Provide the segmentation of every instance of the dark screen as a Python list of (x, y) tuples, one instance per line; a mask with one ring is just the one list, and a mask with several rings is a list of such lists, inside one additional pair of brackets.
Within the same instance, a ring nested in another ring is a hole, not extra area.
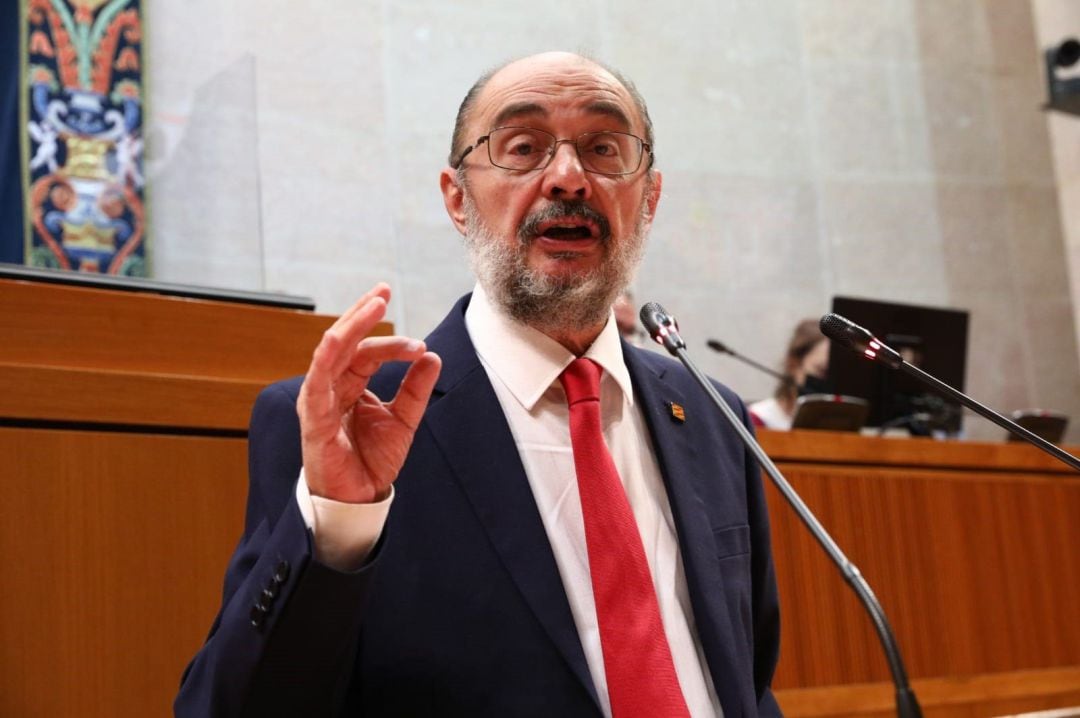
[[(905, 356), (905, 360), (963, 392), (966, 360), (968, 311), (891, 303), (848, 297), (834, 297), (831, 310), (863, 327)], [(893, 425), (909, 428), (915, 435), (940, 430), (956, 435), (961, 429), (960, 406), (946, 400), (912, 377), (869, 360), (833, 342), (830, 349), (828, 379), (835, 393), (864, 398), (871, 403), (867, 426)]]

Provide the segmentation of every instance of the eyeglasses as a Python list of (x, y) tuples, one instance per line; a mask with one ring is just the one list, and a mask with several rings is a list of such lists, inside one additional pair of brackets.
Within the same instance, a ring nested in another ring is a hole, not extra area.
[(548, 132), (530, 127), (500, 127), (479, 138), (463, 151), (452, 167), (458, 169), (467, 155), (482, 144), (486, 144), (490, 161), (494, 166), (513, 171), (529, 171), (542, 169), (548, 166), (556, 153), (559, 144), (569, 143), (574, 145), (584, 170), (588, 172), (612, 176), (632, 174), (639, 169), (644, 154), (649, 153), (651, 163), (652, 147), (641, 138), (628, 133), (613, 131), (590, 132), (582, 134), (575, 139), (560, 140)]

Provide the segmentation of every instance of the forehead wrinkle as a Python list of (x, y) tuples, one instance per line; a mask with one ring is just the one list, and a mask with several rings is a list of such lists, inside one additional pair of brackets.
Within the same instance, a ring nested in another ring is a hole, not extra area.
[[(577, 109), (592, 114), (605, 115), (622, 123), (626, 129), (633, 131), (638, 113), (631, 97), (621, 83), (596, 66), (576, 67), (568, 71), (562, 67), (534, 69), (527, 74), (512, 65), (496, 73), (478, 98), (473, 129), (483, 131), (496, 127), (508, 119), (526, 114), (523, 110), (527, 105), (535, 106), (537, 116), (550, 117), (549, 101), (557, 101), (568, 96), (577, 99), (573, 104)], [(494, 119), (484, 122), (481, 117), (494, 115)], [(505, 108), (498, 109), (503, 103), (508, 103)]]
[[(492, 128), (504, 127), (511, 122), (538, 117), (542, 119), (548, 119), (551, 114), (543, 105), (533, 102), (520, 102), (509, 105), (498, 113), (492, 123)], [(589, 103), (582, 109), (589, 114), (604, 117), (614, 120), (624, 129), (631, 129), (632, 123), (626, 112), (616, 103), (603, 100), (598, 100)]]

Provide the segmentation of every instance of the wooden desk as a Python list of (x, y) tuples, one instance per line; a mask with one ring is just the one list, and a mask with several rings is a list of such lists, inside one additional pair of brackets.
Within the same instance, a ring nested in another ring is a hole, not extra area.
[[(924, 439), (887, 439), (826, 432), (760, 432), (765, 449), (872, 586), (888, 615), (926, 716), (986, 715), (1077, 705), (1080, 696), (1080, 478), (1067, 467), (1026, 445), (941, 442)], [(781, 659), (774, 685), (788, 716), (892, 715), (892, 689), (881, 647), (861, 605), (771, 483), (768, 490), (783, 622)]]
[(0, 279), (0, 454), (3, 458), (4, 499), (0, 504), (0, 553), (6, 560), (0, 599), (0, 716), (168, 716), (184, 665), (198, 649), (217, 610), (225, 566), (241, 533), (246, 490), (246, 433), (251, 404), (260, 389), (271, 381), (303, 372), (321, 334), (334, 318), (299, 311)]

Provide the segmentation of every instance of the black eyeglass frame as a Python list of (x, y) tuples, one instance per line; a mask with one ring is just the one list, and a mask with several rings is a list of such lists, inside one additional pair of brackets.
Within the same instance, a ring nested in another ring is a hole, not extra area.
[[(487, 143), (488, 156), (492, 166), (509, 171), (522, 172), (530, 172), (544, 169), (550, 164), (556, 153), (559, 145), (563, 143), (569, 143), (573, 145), (582, 164), (583, 170), (592, 174), (617, 177), (632, 175), (641, 169), (642, 160), (647, 153), (649, 160), (647, 168), (652, 166), (654, 159), (652, 145), (640, 137), (632, 133), (613, 130), (603, 130), (583, 133), (572, 139), (559, 139), (552, 133), (536, 128), (524, 126), (504, 126), (494, 128), (464, 149), (456, 161), (450, 165), (452, 169), (460, 169), (465, 158), (482, 144)], [(507, 167), (497, 164), (491, 155), (491, 146), (488, 140), (493, 133), (506, 129), (518, 129), (544, 133), (556, 139), (547, 153), (547, 160), (536, 167), (526, 170)], [(617, 134), (632, 137), (639, 142), (641, 151), (638, 158), (638, 162), (634, 169), (625, 172), (613, 173), (601, 172), (586, 168), (578, 143), (583, 137), (601, 134)]]

